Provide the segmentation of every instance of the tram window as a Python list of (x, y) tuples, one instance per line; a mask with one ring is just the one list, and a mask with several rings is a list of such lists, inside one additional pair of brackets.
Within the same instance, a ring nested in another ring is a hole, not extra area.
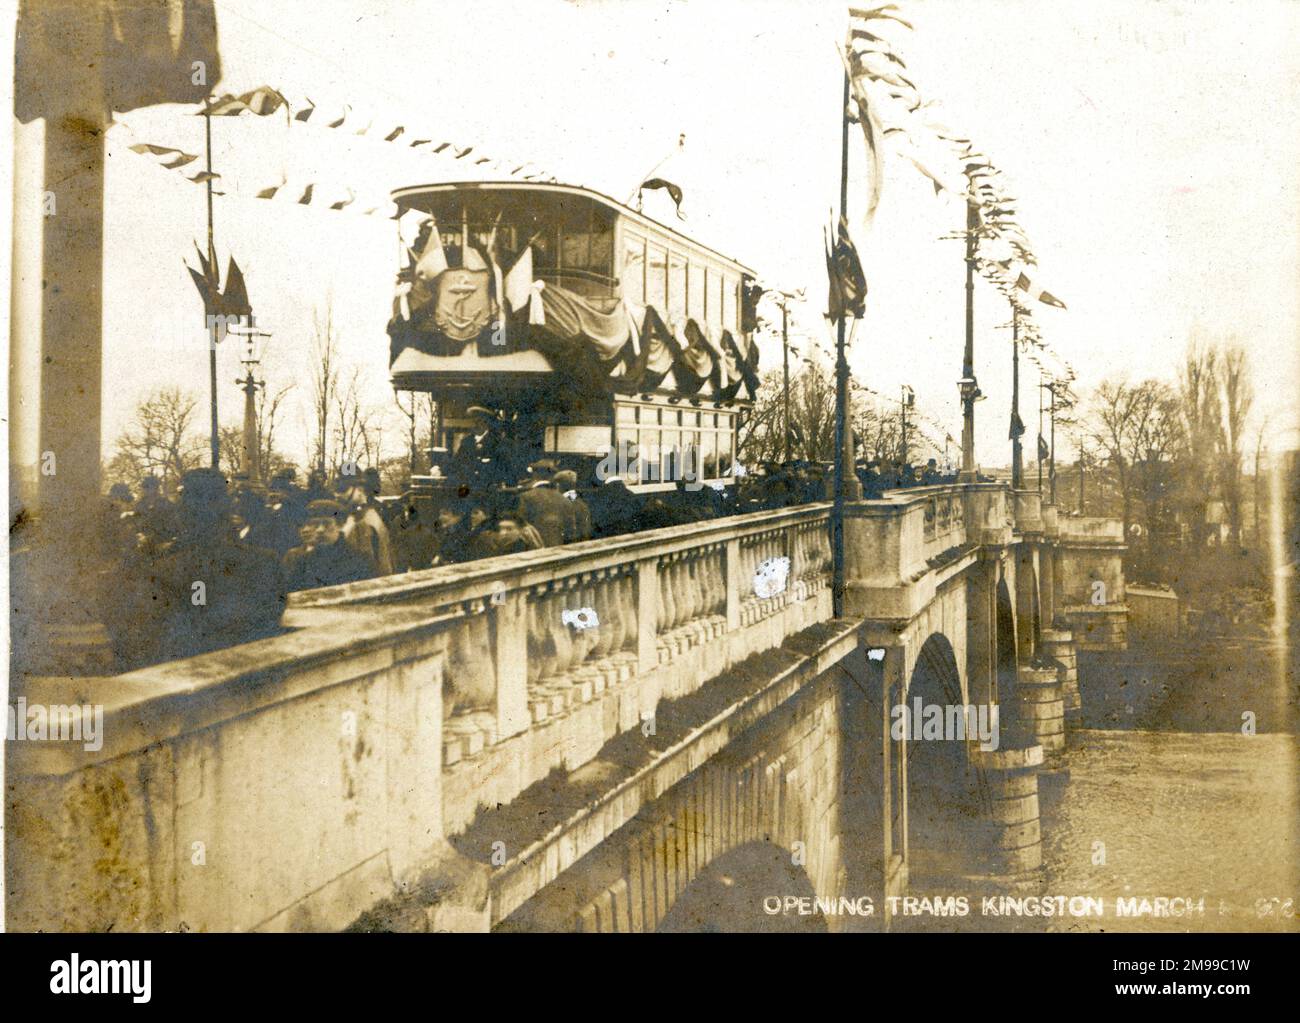
[(646, 280), (646, 304), (653, 306), (660, 313), (666, 312), (667, 258), (666, 249), (652, 245), (648, 247), (648, 258)]
[(705, 478), (716, 478), (718, 474), (717, 469), (717, 435), (710, 431), (705, 431), (703, 435), (702, 457), (703, 463), (703, 474)]
[(704, 301), (705, 295), (705, 274), (703, 266), (693, 260), (688, 266), (687, 315), (701, 325), (705, 323)]
[(679, 478), (678, 469), (678, 453), (681, 443), (681, 434), (675, 430), (665, 430), (663, 434), (662, 449), (664, 472), (663, 479), (667, 481), (674, 481)]
[(719, 432), (719, 465), (718, 467), (719, 475), (726, 475), (732, 467), (732, 444), (733, 438), (732, 433), (728, 432), (724, 434)]
[(620, 423), (634, 423), (636, 420), (636, 414), (637, 410), (635, 406), (627, 405), (618, 405), (617, 418)]
[(640, 454), (642, 459), (642, 482), (659, 482), (661, 478), (661, 471), (662, 451), (659, 441), (659, 430), (641, 430)]
[(593, 271), (608, 276), (613, 276), (613, 230), (611, 224), (597, 217), (591, 233), (590, 258), (589, 268)]
[(624, 250), (621, 277), (622, 294), (629, 301), (638, 305), (645, 304), (645, 239), (630, 234), (624, 241)]
[(670, 320), (684, 321), (687, 315), (687, 300), (686, 291), (687, 269), (684, 257), (675, 252), (670, 255), (669, 262), (668, 309)]

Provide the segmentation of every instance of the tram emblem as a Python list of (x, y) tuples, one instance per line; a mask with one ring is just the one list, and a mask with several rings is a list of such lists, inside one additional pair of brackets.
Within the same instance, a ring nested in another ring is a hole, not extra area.
[(471, 270), (456, 268), (444, 271), (438, 278), (435, 323), (439, 330), (449, 338), (459, 341), (468, 341), (478, 336), (487, 326), (491, 318), (493, 304), (489, 289), (490, 276), (488, 270)]

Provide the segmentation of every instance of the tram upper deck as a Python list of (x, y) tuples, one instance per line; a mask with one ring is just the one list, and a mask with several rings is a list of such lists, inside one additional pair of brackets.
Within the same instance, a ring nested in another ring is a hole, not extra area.
[(396, 387), (491, 403), (493, 397), (518, 399), (518, 390), (545, 384), (555, 402), (611, 394), (665, 394), (730, 402), (752, 401), (756, 388), (756, 352), (751, 342), (752, 306), (758, 295), (750, 269), (598, 193), (578, 187), (552, 184), (478, 182), (415, 186), (392, 193), (407, 235), (390, 333), (392, 378)]

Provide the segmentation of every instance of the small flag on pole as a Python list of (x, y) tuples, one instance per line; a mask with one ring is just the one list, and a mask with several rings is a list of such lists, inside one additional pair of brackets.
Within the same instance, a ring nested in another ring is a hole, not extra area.
[(836, 323), (849, 315), (858, 320), (864, 315), (867, 290), (867, 282), (855, 247), (849, 235), (846, 219), (841, 216), (839, 220), (838, 234), (833, 247), (827, 240), (826, 255), (829, 285), (827, 318)]
[(651, 177), (643, 182), (640, 190), (654, 190), (661, 189), (666, 190), (674, 203), (678, 218), (685, 219), (681, 207), (683, 199), (683, 189), (674, 183), (659, 177)]

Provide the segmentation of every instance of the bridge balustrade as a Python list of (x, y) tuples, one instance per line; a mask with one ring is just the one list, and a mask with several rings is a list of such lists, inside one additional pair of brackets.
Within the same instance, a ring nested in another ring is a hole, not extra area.
[[(291, 599), (282, 635), (107, 679), (25, 679), (28, 704), (103, 706), (101, 743), (9, 743), (9, 918), (15, 929), (328, 929), (347, 925), (364, 906), (428, 866), (430, 851), (557, 771), (579, 772), (620, 732), (653, 729), (662, 702), (688, 697), (731, 668), (832, 617), (828, 502), (570, 545), (296, 594)], [(847, 610), (852, 616), (905, 621), (938, 578), (959, 570), (978, 544), (1011, 543), (1013, 508), (1007, 487), (979, 484), (904, 490), (846, 507)], [(1115, 572), (1117, 537), (1091, 523), (1071, 522), (1090, 563), (1063, 573), (1067, 604), (1089, 591), (1090, 575)], [(1123, 582), (1106, 575), (1121, 598)]]

